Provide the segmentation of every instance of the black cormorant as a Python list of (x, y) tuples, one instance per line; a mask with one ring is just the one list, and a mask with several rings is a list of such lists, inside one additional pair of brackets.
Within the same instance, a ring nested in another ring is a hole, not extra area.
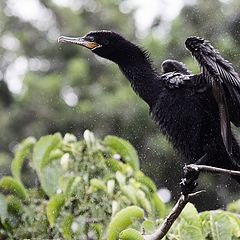
[[(183, 154), (186, 159), (186, 163), (203, 163), (207, 165), (229, 169), (240, 170), (240, 147), (232, 134), (232, 153), (230, 157), (222, 140), (218, 106), (212, 92), (211, 88), (202, 82), (203, 74), (193, 75), (189, 72), (183, 64), (176, 61), (169, 60), (162, 64), (163, 74), (159, 74), (153, 66), (148, 53), (140, 47), (127, 40), (117, 33), (110, 31), (94, 31), (87, 34), (83, 37), (76, 38), (63, 36), (59, 37), (58, 42), (78, 44), (89, 49), (94, 53), (102, 57), (110, 60), (117, 64), (130, 83), (135, 92), (149, 105), (150, 113), (152, 117), (159, 127), (162, 133), (166, 135), (176, 149)], [(195, 173), (183, 181), (183, 191), (188, 192), (192, 191), (196, 185), (194, 180), (199, 176)], [(235, 119), (235, 112), (229, 110), (230, 119)], [(236, 179), (240, 182), (240, 178)]]

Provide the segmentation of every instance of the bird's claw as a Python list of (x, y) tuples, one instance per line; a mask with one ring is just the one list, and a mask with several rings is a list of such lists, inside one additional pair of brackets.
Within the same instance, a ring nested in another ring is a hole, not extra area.
[(199, 173), (197, 170), (187, 168), (187, 165), (185, 165), (184, 168), (184, 175), (185, 177), (181, 179), (180, 183), (181, 191), (184, 195), (192, 193), (197, 186), (198, 184), (196, 180), (198, 179)]
[(198, 184), (195, 179), (192, 179), (182, 178), (180, 182), (181, 191), (183, 195), (186, 195), (192, 193), (197, 186)]

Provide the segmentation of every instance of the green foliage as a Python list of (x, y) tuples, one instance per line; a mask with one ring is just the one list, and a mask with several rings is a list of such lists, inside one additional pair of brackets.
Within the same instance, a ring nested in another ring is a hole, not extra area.
[(123, 230), (119, 235), (119, 239), (124, 240), (144, 240), (144, 239), (141, 233), (140, 234), (137, 230), (130, 228)]
[(204, 227), (203, 230), (204, 236), (214, 240), (217, 239), (223, 240), (226, 239), (239, 239), (240, 237), (240, 220), (238, 215), (229, 212), (225, 212), (220, 210), (215, 210), (217, 211), (204, 212), (200, 214), (200, 218), (202, 223)]
[(124, 161), (130, 165), (134, 170), (139, 170), (139, 161), (138, 156), (136, 151), (128, 141), (121, 139), (115, 136), (108, 136), (104, 139), (104, 143), (112, 149), (122, 157)]
[(32, 148), (36, 141), (35, 138), (31, 137), (30, 137), (26, 139), (19, 145), (19, 146), (15, 154), (15, 156), (11, 164), (11, 171), (13, 176), (17, 181), (22, 182), (21, 179), (21, 172), (22, 168), (25, 158), (27, 158), (29, 154), (29, 152)]
[(232, 212), (236, 212), (236, 213), (240, 214), (240, 199), (234, 202), (229, 204), (227, 210)]
[[(51, 196), (55, 194), (58, 186), (58, 180), (62, 173), (60, 166), (60, 162), (54, 160), (60, 160), (60, 158), (62, 154), (60, 149), (59, 148), (62, 139), (60, 134), (56, 134), (52, 135), (46, 136), (40, 138), (40, 139), (35, 145), (33, 149), (32, 162), (33, 160), (34, 169), (35, 169), (37, 173), (43, 189), (48, 196)], [(61, 153), (59, 154), (55, 154), (59, 152)]]
[(47, 205), (46, 214), (47, 212), (47, 217), (51, 227), (53, 227), (56, 222), (56, 220), (58, 217), (60, 213), (61, 207), (64, 205), (65, 201), (65, 195), (63, 194), (59, 194), (51, 197)]
[(7, 218), (7, 203), (5, 198), (3, 194), (0, 194), (0, 218), (2, 223), (4, 223), (6, 218)]
[[(14, 178), (7, 176), (0, 179), (0, 237), (12, 239), (30, 239), (34, 238), (47, 239), (63, 238), (68, 240), (88, 238), (114, 240), (120, 239), (125, 240), (132, 239), (143, 240), (142, 234), (151, 234), (162, 223), (166, 213), (166, 207), (157, 194), (157, 188), (152, 180), (139, 170), (138, 159), (136, 151), (130, 143), (120, 138), (108, 135), (103, 141), (96, 139), (92, 132), (85, 130), (84, 135), (84, 140), (77, 141), (75, 135), (67, 134), (63, 137), (59, 134), (50, 135), (42, 137), (37, 141), (33, 138), (28, 138), (19, 145), (12, 164), (12, 173)], [(240, 238), (240, 221), (237, 213), (237, 202), (228, 206), (232, 212), (218, 210), (199, 213), (192, 204), (187, 204), (180, 217), (175, 223), (165, 239), (192, 240), (211, 239), (215, 240), (236, 239)], [(23, 165), (27, 160), (35, 172), (40, 184), (38, 187), (30, 188), (24, 187), (21, 178), (21, 170)]]
[(119, 237), (119, 233), (126, 229), (136, 221), (138, 220), (142, 220), (144, 217), (144, 212), (142, 208), (135, 206), (130, 206), (128, 207), (127, 207), (118, 212), (112, 219), (108, 227), (107, 235), (107, 239), (110, 240), (117, 240)]
[(0, 181), (0, 190), (3, 192), (11, 193), (11, 194), (15, 195), (23, 200), (27, 198), (27, 193), (25, 189), (21, 183), (9, 176), (5, 176), (7, 177), (3, 177)]
[[(0, 195), (0, 206), (1, 232), (2, 236), (16, 239), (40, 237), (45, 238), (84, 239), (91, 235), (95, 239), (107, 238), (112, 239), (118, 239), (119, 233), (129, 227), (134, 226), (140, 231), (143, 219), (148, 218), (155, 223), (165, 212), (165, 206), (157, 195), (155, 184), (139, 170), (138, 157), (136, 151), (130, 143), (120, 138), (109, 136), (102, 141), (98, 139), (87, 129), (84, 133), (84, 140), (78, 141), (75, 136), (68, 134), (63, 137), (59, 134), (44, 136), (37, 141), (33, 138), (28, 138), (19, 145), (12, 164), (12, 173), (15, 178), (9, 177), (3, 177), (0, 181), (0, 190), (4, 193)], [(36, 173), (40, 186), (33, 188), (24, 187), (21, 180), (21, 168), (27, 161)], [(157, 211), (157, 203), (161, 205), (161, 212)]]
[[(228, 240), (236, 240), (240, 238), (240, 222), (239, 215), (229, 212), (221, 210), (209, 211), (198, 213), (196, 209), (192, 203), (188, 203), (182, 212), (180, 216), (174, 224), (167, 235), (165, 239), (170, 240)], [(141, 232), (135, 229), (129, 228), (119, 233), (120, 239), (141, 239)], [(154, 232), (154, 223), (147, 221), (143, 222), (142, 227), (145, 233), (149, 234)], [(145, 231), (149, 228), (152, 231)]]

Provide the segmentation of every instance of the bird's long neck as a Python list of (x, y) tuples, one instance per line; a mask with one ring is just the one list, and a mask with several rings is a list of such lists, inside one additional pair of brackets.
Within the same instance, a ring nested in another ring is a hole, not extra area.
[(148, 56), (145, 52), (138, 47), (133, 45), (125, 51), (123, 59), (117, 63), (120, 69), (130, 82), (135, 92), (151, 107), (153, 106), (156, 101), (158, 94), (159, 90), (160, 90), (157, 78), (157, 74), (153, 68)]

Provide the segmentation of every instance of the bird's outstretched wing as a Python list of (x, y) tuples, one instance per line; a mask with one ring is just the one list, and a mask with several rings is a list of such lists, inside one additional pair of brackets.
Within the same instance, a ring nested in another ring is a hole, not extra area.
[(212, 86), (213, 94), (217, 102), (219, 110), (221, 131), (222, 136), (227, 152), (231, 155), (232, 149), (232, 142), (230, 121), (232, 121), (236, 126), (240, 126), (240, 79), (238, 73), (234, 69), (230, 63), (222, 57), (218, 51), (210, 43), (210, 42), (198, 37), (191, 37), (186, 40), (185, 44), (187, 48), (192, 54), (196, 59), (200, 65), (202, 69), (202, 74), (204, 79)]

